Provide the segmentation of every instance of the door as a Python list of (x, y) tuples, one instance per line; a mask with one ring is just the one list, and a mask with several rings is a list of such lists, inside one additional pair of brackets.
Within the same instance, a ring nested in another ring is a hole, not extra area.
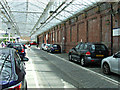
[(76, 57), (78, 62), (80, 62), (80, 57), (83, 52), (84, 46), (83, 42), (82, 44), (80, 44), (79, 48), (77, 50)]
[(120, 52), (117, 53), (112, 57), (111, 62), (112, 71), (116, 73), (119, 73), (120, 75)]
[(80, 45), (79, 43), (78, 45), (73, 48), (72, 52), (72, 56), (76, 62), (77, 60), (78, 52)]

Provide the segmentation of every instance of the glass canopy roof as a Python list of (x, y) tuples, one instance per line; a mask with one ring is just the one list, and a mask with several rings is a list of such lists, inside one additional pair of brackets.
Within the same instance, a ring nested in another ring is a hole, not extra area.
[[(97, 4), (95, 3), (101, 0), (0, 0), (1, 8), (3, 9), (2, 5), (10, 8), (3, 8), (6, 9), (10, 14), (11, 19), (12, 17), (12, 22), (14, 26), (15, 24), (15, 30), (20, 34), (18, 35), (25, 36), (30, 36), (34, 37), (39, 34), (43, 32), (60, 23), (77, 13), (94, 4)], [(6, 21), (5, 18), (1, 17), (4, 21)]]

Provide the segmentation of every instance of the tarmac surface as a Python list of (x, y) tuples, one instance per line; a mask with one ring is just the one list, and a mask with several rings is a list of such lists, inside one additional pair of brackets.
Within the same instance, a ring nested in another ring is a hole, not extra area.
[(94, 71), (88, 68), (83, 67), (75, 63), (68, 61), (68, 54), (66, 53), (56, 54), (52, 54), (35, 47), (31, 47), (30, 51), (29, 49), (26, 50), (27, 54), (27, 56), (29, 59), (29, 61), (24, 63), (26, 63), (26, 71), (27, 75), (26, 76), (28, 87), (29, 88), (67, 88), (65, 89), (69, 88), (70, 90), (70, 88), (74, 89), (79, 88), (87, 88), (91, 89), (93, 88), (97, 88), (97, 89), (98, 90), (98, 88), (110, 89), (117, 89), (119, 88), (119, 76), (117, 76), (118, 79), (115, 80), (104, 75)]

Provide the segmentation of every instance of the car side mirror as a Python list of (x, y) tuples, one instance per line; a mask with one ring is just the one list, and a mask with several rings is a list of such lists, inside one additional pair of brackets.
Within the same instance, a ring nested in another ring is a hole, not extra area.
[(71, 49), (76, 49), (74, 47)]
[(113, 56), (114, 58), (118, 58), (118, 57), (115, 53)]
[(72, 49), (76, 50), (76, 48), (74, 46)]
[(26, 57), (25, 57), (21, 60), (24, 61), (28, 61), (30, 60)]

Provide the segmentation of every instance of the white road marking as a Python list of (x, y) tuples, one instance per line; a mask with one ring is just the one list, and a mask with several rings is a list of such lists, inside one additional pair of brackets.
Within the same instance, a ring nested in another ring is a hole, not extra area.
[[(120, 83), (120, 82), (117, 81), (106, 76), (103, 76), (103, 75), (93, 71), (84, 67), (80, 66), (79, 67), (85, 70), (95, 74), (99, 76), (100, 76), (107, 81), (110, 81), (108, 82), (112, 83), (116, 85), (119, 85)], [(69, 61), (65, 60), (65, 59), (58, 56), (54, 54), (48, 53), (48, 54), (56, 57), (62, 60), (72, 64), (76, 66), (79, 66)]]

